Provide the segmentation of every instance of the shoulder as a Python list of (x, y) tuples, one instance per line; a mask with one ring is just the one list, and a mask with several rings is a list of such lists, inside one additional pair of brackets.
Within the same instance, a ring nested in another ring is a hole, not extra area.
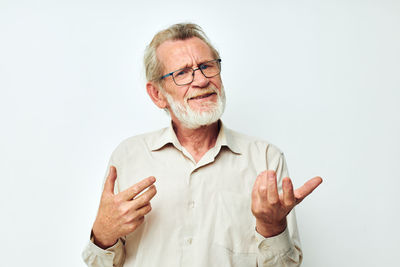
[(134, 136), (129, 137), (120, 142), (113, 152), (112, 157), (116, 158), (125, 157), (131, 154), (142, 153), (145, 151), (151, 151), (153, 144), (159, 140), (162, 135), (167, 131), (167, 128), (163, 128), (158, 130)]
[(243, 151), (254, 150), (258, 151), (261, 153), (266, 153), (269, 157), (275, 156), (279, 156), (283, 155), (282, 151), (275, 145), (268, 141), (263, 139), (247, 135), (227, 128), (225, 128), (226, 134), (231, 143), (235, 145), (238, 149)]
[(284, 176), (288, 176), (288, 174), (285, 157), (283, 153), (277, 146), (273, 144), (268, 141), (258, 138), (246, 135), (232, 130), (227, 130), (230, 132), (226, 135), (230, 135), (232, 139), (232, 144), (236, 144), (236, 146), (244, 157), (254, 164), (259, 167), (258, 169), (258, 173), (265, 170), (274, 170), (277, 174), (280, 179)]

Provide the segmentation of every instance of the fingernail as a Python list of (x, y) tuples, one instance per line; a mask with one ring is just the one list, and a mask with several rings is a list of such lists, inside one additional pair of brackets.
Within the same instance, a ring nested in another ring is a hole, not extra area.
[(272, 172), (268, 172), (267, 177), (271, 179), (275, 178), (274, 177), (274, 173)]

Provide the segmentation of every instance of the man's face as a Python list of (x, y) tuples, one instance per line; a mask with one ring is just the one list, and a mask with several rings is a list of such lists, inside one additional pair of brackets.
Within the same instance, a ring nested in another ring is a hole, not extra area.
[[(198, 69), (194, 74), (194, 78), (193, 82), (187, 85), (180, 86), (176, 85), (171, 76), (164, 78), (163, 91), (167, 101), (167, 107), (171, 114), (172, 119), (178, 120), (189, 128), (194, 128), (214, 122), (222, 115), (225, 103), (225, 97), (221, 80), (220, 75), (210, 78), (206, 78)], [(157, 55), (164, 67), (164, 74), (186, 67), (196, 68), (202, 63), (215, 59), (208, 45), (198, 38), (192, 38), (187, 40), (167, 41), (160, 45), (157, 50)], [(192, 121), (197, 119), (197, 123)]]

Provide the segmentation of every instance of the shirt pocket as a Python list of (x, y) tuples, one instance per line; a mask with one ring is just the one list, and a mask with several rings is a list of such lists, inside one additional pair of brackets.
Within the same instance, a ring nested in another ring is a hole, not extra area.
[(227, 253), (234, 255), (238, 255), (246, 256), (246, 254), (256, 254), (255, 219), (251, 211), (251, 200), (250, 196), (233, 192), (221, 191), (217, 195), (217, 207), (216, 222), (214, 234), (214, 242), (216, 245), (225, 249)]

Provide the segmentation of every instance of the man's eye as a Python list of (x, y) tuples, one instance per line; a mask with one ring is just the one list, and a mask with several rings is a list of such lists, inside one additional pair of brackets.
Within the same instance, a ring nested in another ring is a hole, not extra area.
[(183, 69), (185, 70), (181, 70), (176, 73), (176, 76), (182, 76), (186, 74), (187, 72), (187, 70)]
[(180, 70), (175, 73), (175, 76), (181, 76), (185, 75), (191, 71), (191, 69), (187, 68)]
[(208, 68), (212, 66), (210, 66), (206, 64), (202, 64), (204, 65), (200, 65), (200, 69), (202, 69), (203, 70)]

